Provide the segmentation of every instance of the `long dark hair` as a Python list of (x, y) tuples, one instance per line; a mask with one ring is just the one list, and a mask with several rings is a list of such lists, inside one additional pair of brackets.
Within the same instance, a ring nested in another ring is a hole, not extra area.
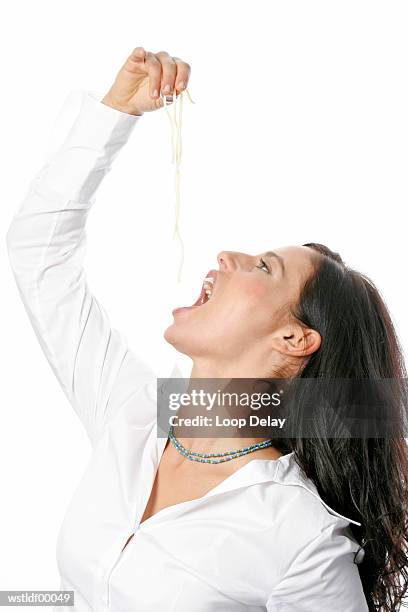
[[(407, 500), (408, 452), (402, 421), (399, 434), (394, 437), (362, 438), (299, 438), (289, 441), (287, 451), (293, 450), (296, 460), (307, 476), (313, 480), (323, 500), (342, 514), (362, 523), (361, 527), (351, 524), (352, 533), (365, 550), (363, 561), (358, 566), (369, 611), (395, 612), (400, 606), (408, 588), (408, 519)], [(321, 347), (310, 356), (306, 365), (296, 378), (406, 379), (406, 373), (402, 352), (391, 317), (379, 292), (368, 277), (346, 266), (339, 255), (323, 245), (314, 242), (303, 245), (313, 249), (316, 261), (315, 272), (305, 285), (292, 313), (301, 324), (319, 331), (322, 337)]]

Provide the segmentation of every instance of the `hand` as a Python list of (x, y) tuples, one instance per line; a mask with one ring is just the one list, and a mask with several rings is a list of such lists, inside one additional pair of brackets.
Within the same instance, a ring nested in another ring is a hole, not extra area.
[(145, 112), (157, 110), (163, 107), (164, 103), (160, 97), (160, 91), (164, 95), (171, 95), (175, 91), (177, 97), (182, 90), (186, 89), (191, 70), (190, 65), (179, 58), (170, 56), (166, 51), (161, 51), (155, 54), (147, 51), (142, 47), (136, 47), (123, 65), (109, 91), (101, 101), (106, 104), (123, 112), (136, 115), (141, 115)]

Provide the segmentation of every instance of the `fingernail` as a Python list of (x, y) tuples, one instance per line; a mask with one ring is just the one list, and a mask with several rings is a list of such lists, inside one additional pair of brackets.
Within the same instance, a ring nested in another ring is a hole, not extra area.
[(163, 89), (163, 93), (168, 94), (166, 93), (170, 93), (171, 89), (169, 84), (167, 84)]
[(158, 95), (158, 91), (159, 90), (155, 89), (152, 94), (153, 97), (157, 97)]
[(180, 90), (185, 88), (185, 82), (180, 82), (178, 85), (178, 89)]

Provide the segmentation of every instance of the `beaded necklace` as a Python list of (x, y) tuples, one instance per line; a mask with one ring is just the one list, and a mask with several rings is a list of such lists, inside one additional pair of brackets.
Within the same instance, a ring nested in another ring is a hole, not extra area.
[[(188, 451), (177, 439), (174, 434), (174, 429), (171, 425), (169, 433), (169, 437), (171, 442), (178, 452), (190, 460), (208, 463), (221, 463), (247, 454), (272, 445), (272, 439), (270, 439), (242, 448), (224, 452), (222, 453), (204, 453)], [(221, 457), (221, 459), (210, 459), (213, 457)]]

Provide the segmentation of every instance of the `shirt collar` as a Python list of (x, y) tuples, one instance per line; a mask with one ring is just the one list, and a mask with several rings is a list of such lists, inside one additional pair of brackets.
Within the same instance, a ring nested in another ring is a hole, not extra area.
[[(282, 456), (278, 460), (253, 459), (234, 472), (228, 477), (207, 493), (204, 497), (206, 498), (235, 489), (260, 483), (273, 481), (286, 486), (300, 486), (307, 490), (318, 499), (326, 508), (330, 513), (348, 522), (349, 522), (361, 527), (361, 523), (357, 521), (339, 513), (325, 502), (319, 494), (317, 488), (311, 479), (305, 475), (296, 461), (294, 451)], [(183, 378), (183, 374), (175, 361), (173, 365), (169, 370), (168, 378)], [(159, 462), (168, 438), (157, 438), (157, 456)]]

